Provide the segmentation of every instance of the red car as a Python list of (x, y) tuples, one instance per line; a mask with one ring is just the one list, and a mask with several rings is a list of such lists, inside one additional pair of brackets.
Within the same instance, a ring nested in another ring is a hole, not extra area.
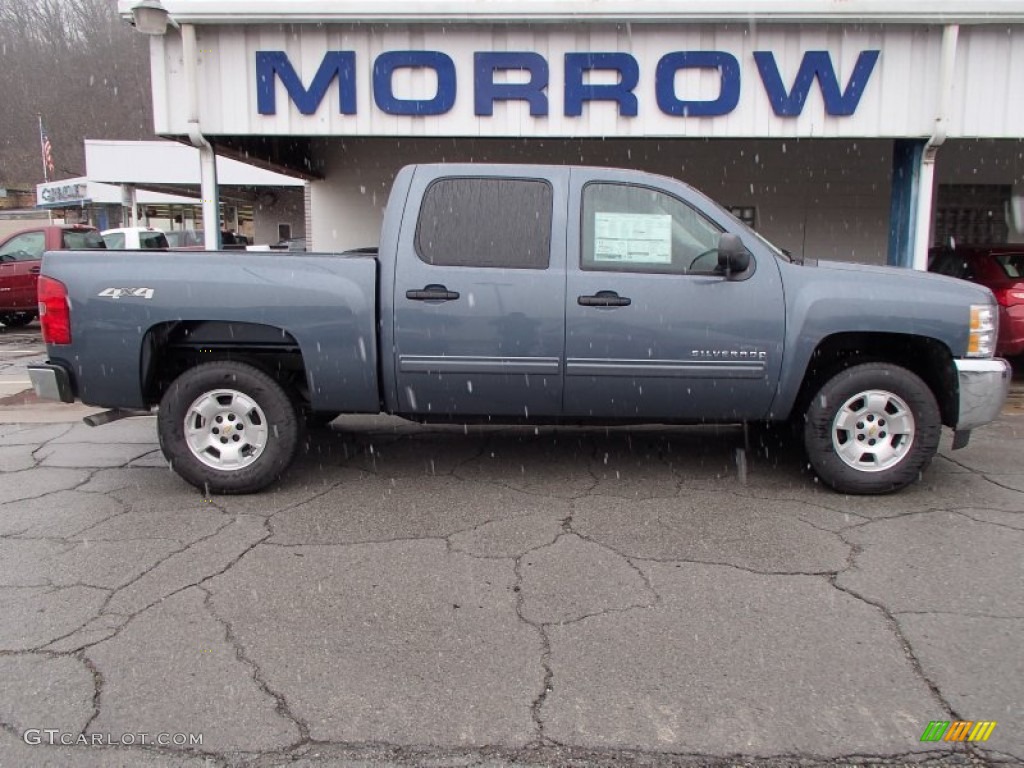
[(1024, 244), (981, 245), (932, 248), (929, 254), (929, 271), (976, 282), (991, 289), (999, 305), (999, 334), (996, 351), (998, 356), (1014, 356), (1024, 354)]
[(98, 231), (94, 227), (78, 226), (41, 225), (11, 234), (0, 242), (0, 322), (9, 327), (21, 327), (31, 322), (38, 315), (38, 303), (36, 289), (43, 252), (51, 250), (105, 248), (104, 243)]

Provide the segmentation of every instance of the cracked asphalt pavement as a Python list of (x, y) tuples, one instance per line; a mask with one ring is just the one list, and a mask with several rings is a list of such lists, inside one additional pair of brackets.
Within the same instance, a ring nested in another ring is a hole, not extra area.
[[(11, 383), (0, 404), (0, 498), (0, 766), (726, 765), (855, 764), (1024, 764), (1024, 416), (1012, 408), (961, 451), (943, 450), (918, 484), (895, 496), (845, 497), (819, 487), (796, 448), (771, 438), (755, 440), (742, 473), (736, 460), (744, 435), (738, 428), (557, 429), (417, 426), (386, 417), (343, 419), (312, 437), (284, 482), (256, 496), (207, 498), (172, 474), (157, 448), (153, 417), (126, 420), (95, 429), (81, 425), (76, 407), (36, 403)], [(921, 734), (931, 720), (994, 720), (999, 724), (985, 744), (921, 743)], [(202, 745), (123, 745), (132, 734), (202, 734)], [(103, 740), (94, 746), (27, 743), (33, 729)], [(19, 374), (13, 363), (0, 370), (13, 383)]]

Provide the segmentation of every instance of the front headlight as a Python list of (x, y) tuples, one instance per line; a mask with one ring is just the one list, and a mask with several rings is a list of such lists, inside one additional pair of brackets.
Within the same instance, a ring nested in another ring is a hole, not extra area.
[(967, 357), (987, 358), (993, 356), (998, 332), (998, 319), (995, 307), (989, 304), (982, 305), (972, 305), (970, 309), (970, 332), (967, 353)]

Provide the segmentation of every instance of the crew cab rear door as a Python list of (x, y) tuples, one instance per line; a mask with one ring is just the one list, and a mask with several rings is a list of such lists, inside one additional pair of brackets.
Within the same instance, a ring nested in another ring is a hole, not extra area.
[[(763, 418), (769, 409), (781, 368), (785, 323), (783, 288), (775, 255), (752, 234), (692, 188), (635, 172), (573, 168), (569, 205), (574, 214), (568, 240), (565, 412), (566, 417), (668, 420), (742, 420)], [(739, 236), (753, 257), (746, 273), (729, 277), (716, 271), (718, 240), (728, 230)]]
[(562, 401), (564, 336), (565, 244), (568, 168), (430, 165), (416, 168), (399, 237), (394, 280), (394, 361), (399, 413), (454, 418), (482, 416), (529, 418), (560, 415)]

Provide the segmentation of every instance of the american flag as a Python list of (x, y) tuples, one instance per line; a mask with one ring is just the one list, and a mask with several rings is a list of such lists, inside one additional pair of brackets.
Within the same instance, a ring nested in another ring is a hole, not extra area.
[(53, 174), (55, 169), (52, 154), (52, 146), (49, 137), (40, 120), (39, 126), (42, 158), (44, 169), (44, 180), (48, 182), (50, 174)]

